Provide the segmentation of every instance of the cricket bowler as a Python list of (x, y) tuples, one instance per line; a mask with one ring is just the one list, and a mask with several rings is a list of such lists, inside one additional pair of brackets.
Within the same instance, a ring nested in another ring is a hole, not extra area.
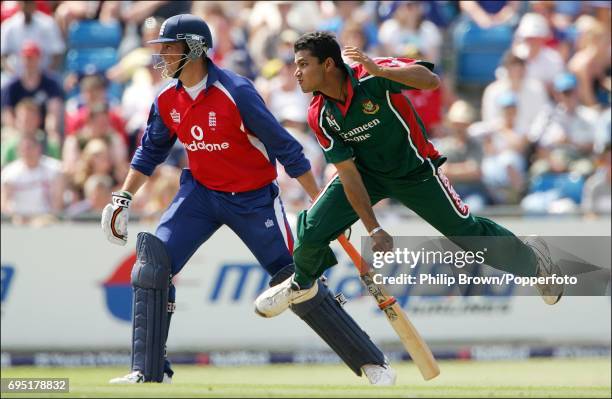
[[(131, 373), (111, 380), (111, 384), (129, 384), (147, 382), (171, 382), (173, 372), (165, 350), (171, 316), (175, 309), (175, 290), (171, 278), (178, 274), (196, 250), (222, 225), (230, 227), (248, 247), (261, 265), (271, 276), (270, 286), (281, 283), (293, 274), (293, 240), (276, 182), (276, 159), (282, 164), (289, 175), (297, 180), (312, 197), (319, 191), (301, 146), (274, 118), (249, 80), (230, 71), (219, 68), (206, 55), (213, 45), (209, 27), (201, 18), (188, 14), (172, 16), (161, 25), (158, 39), (151, 42), (160, 44), (160, 69), (173, 79), (157, 96), (151, 107), (146, 129), (140, 145), (133, 157), (130, 170), (120, 191), (112, 194), (112, 202), (104, 209), (101, 222), (104, 233), (111, 244), (126, 245), (129, 206), (133, 196), (153, 172), (156, 166), (165, 160), (177, 139), (185, 146), (190, 166), (182, 171), (179, 190), (161, 219), (155, 234), (140, 233), (136, 239), (137, 260), (132, 270), (133, 300), (133, 324)], [(293, 311), (329, 345), (358, 376), (365, 374), (372, 385), (393, 385), (396, 372), (390, 368), (382, 352), (346, 312), (323, 283), (319, 280), (303, 295), (293, 295)]]
[[(504, 236), (505, 251), (489, 251), (485, 257), (487, 265), (521, 276), (561, 276), (561, 269), (552, 262), (546, 242), (538, 238), (531, 238), (524, 243), (503, 227), (488, 219), (472, 215), (439, 168), (445, 160), (428, 139), (422, 123), (409, 100), (401, 91), (408, 89), (433, 89), (439, 85), (439, 78), (433, 71), (433, 64), (405, 58), (370, 58), (357, 48), (347, 47), (343, 53), (355, 63), (350, 66), (343, 62), (340, 46), (333, 35), (325, 32), (303, 34), (294, 44), (296, 70), (295, 75), (303, 92), (314, 93), (308, 112), (308, 123), (314, 132), (328, 162), (335, 165), (338, 173), (325, 187), (307, 211), (302, 211), (298, 217), (297, 238), (294, 249), (295, 274), (284, 282), (265, 291), (255, 300), (256, 312), (266, 317), (276, 316), (293, 304), (294, 300), (316, 289), (315, 281), (338, 261), (328, 245), (356, 221), (361, 220), (372, 239), (372, 250), (387, 252), (393, 248), (393, 239), (377, 221), (371, 205), (390, 197), (408, 207), (447, 237), (451, 237), (465, 250), (470, 250), (471, 240), (467, 237)], [(551, 305), (558, 302), (563, 292), (563, 284), (541, 284), (536, 286), (546, 303)], [(510, 252), (513, 257), (502, 256)]]

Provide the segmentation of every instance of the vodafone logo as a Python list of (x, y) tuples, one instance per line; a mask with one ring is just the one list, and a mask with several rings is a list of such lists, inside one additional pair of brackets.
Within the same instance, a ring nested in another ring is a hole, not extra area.
[(203, 138), (204, 133), (202, 128), (197, 125), (193, 125), (191, 129), (191, 134), (194, 138), (196, 140), (202, 140)]
[(230, 145), (228, 142), (218, 143), (207, 143), (203, 140), (204, 136), (204, 132), (202, 128), (198, 125), (194, 125), (190, 130), (191, 134), (194, 139), (191, 143), (183, 143), (184, 147), (189, 151), (193, 152), (202, 150), (203, 151), (213, 152), (216, 151), (221, 151), (229, 149)]

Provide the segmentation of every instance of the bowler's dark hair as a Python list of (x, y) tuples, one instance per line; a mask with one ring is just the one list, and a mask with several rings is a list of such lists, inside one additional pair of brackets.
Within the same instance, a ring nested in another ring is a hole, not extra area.
[(337, 68), (342, 68), (344, 63), (341, 54), (341, 48), (333, 33), (317, 31), (317, 32), (307, 33), (301, 36), (294, 44), (294, 53), (303, 50), (307, 50), (322, 63), (328, 58), (332, 58)]

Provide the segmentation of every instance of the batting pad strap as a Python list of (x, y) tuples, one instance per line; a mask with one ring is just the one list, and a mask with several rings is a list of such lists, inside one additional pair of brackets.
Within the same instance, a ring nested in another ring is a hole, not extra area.
[(161, 382), (163, 378), (165, 354), (165, 344), (168, 332), (169, 316), (169, 308), (168, 293), (171, 271), (171, 263), (163, 242), (150, 233), (140, 233), (137, 238), (137, 259), (132, 271), (131, 278), (134, 292), (133, 301), (132, 366), (132, 370), (138, 370), (143, 373), (147, 382)]
[(317, 294), (311, 299), (305, 302), (291, 305), (291, 309), (315, 331), (338, 355), (356, 375), (362, 376), (361, 368), (367, 364), (383, 365), (385, 363), (383, 354), (367, 335), (337, 301), (327, 287), (318, 280), (319, 285)]

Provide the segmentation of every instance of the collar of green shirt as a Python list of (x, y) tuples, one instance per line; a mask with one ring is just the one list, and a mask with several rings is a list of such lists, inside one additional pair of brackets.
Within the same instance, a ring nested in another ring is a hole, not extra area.
[(345, 63), (344, 67), (347, 73), (345, 84), (347, 85), (347, 97), (344, 103), (341, 103), (338, 101), (329, 97), (318, 91), (314, 91), (313, 95), (322, 95), (326, 101), (334, 103), (338, 108), (341, 112), (344, 117), (346, 114), (353, 98), (355, 88), (359, 83), (358, 79), (356, 78), (354, 70), (349, 65)]

